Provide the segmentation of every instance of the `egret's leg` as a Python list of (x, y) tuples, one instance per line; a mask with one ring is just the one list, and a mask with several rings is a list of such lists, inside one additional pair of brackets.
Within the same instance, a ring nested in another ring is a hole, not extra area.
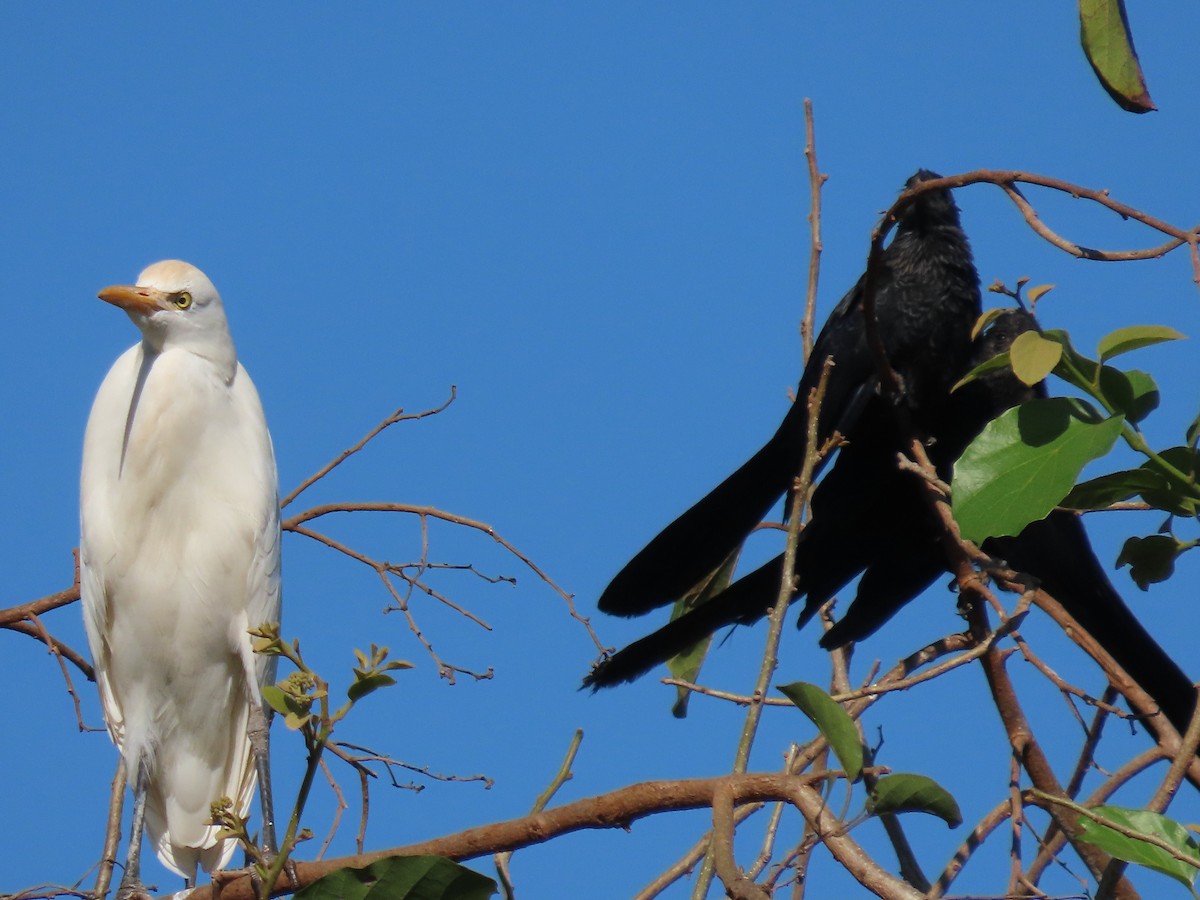
[(144, 824), (146, 797), (149, 775), (147, 763), (144, 756), (139, 762), (134, 788), (134, 802), (130, 837), (123, 876), (115, 900), (129, 900), (147, 895), (147, 889), (140, 881), (140, 852)]
[(259, 783), (260, 805), (262, 817), (262, 840), (264, 848), (269, 856), (274, 856), (278, 851), (276, 838), (270, 775), (269, 746), (269, 720), (260, 704), (252, 702), (250, 707), (248, 731)]

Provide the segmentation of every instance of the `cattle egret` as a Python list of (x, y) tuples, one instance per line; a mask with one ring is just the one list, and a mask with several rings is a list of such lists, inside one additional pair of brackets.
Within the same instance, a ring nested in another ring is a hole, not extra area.
[(263, 838), (271, 852), (274, 844), (267, 764), (267, 721), (260, 688), (274, 678), (275, 658), (253, 654), (248, 629), (280, 618), (280, 530), (277, 478), (271, 441), (256, 388), (237, 359), (220, 297), (210, 280), (194, 266), (175, 260), (156, 263), (142, 272), (135, 286), (106, 287), (98, 297), (124, 310), (141, 331), (143, 339), (117, 359), (98, 390), (86, 428), (81, 479), (80, 577), (84, 620), (108, 730), (121, 755), (135, 799), (127, 861), (118, 898), (144, 893), (138, 872), (143, 825), (162, 863), (194, 884), (198, 864), (207, 871), (227, 865), (236, 845), (211, 824), (210, 804), (223, 796), (232, 798), (236, 814), (247, 816), (256, 783), (262, 784)]

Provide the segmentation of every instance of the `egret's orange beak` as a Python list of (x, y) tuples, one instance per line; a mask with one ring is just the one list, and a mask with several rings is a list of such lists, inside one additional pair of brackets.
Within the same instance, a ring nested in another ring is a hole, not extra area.
[(122, 285), (108, 286), (100, 291), (97, 296), (102, 300), (132, 313), (138, 313), (148, 315), (164, 307), (168, 296), (160, 290), (146, 287)]

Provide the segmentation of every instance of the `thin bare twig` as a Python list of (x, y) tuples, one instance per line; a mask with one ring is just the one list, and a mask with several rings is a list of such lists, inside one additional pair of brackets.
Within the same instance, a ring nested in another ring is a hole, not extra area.
[[(94, 671), (92, 667), (80, 654), (64, 643), (50, 635), (40, 624), (36, 625), (32, 624), (36, 616), (30, 613), (29, 621), (20, 621), (12, 622), (2, 626), (4, 629), (27, 635), (47, 645), (51, 653), (59, 657), (60, 664), (64, 659), (70, 662), (90, 681), (95, 681)], [(88, 727), (80, 730), (101, 730)], [(73, 688), (71, 688), (72, 697), (74, 698)]]
[(449, 398), (438, 407), (413, 414), (405, 414), (403, 408), (398, 409), (369, 432), (356, 444), (344, 450), (324, 466), (307, 478), (280, 501), (280, 508), (285, 508), (303, 492), (326, 476), (349, 457), (363, 449), (370, 441), (387, 428), (399, 422), (417, 420), (440, 413), (450, 406), (456, 398), (456, 386), (451, 385)]
[[(565, 783), (573, 778), (572, 767), (583, 738), (583, 729), (576, 729), (570, 742), (562, 763), (546, 789), (538, 795), (530, 811), (531, 815), (543, 811), (558, 791)], [(506, 896), (511, 897), (513, 892), (511, 874), (509, 870), (509, 862), (512, 856), (512, 850), (495, 853), (494, 862), (505, 889)]]
[(323, 859), (339, 827), (342, 816), (348, 805), (344, 795), (330, 769), (326, 758), (322, 756), (319, 765), (336, 797), (337, 804), (328, 834), (315, 856), (316, 861)]
[(806, 299), (801, 329), (803, 354), (802, 359), (806, 364), (811, 353), (815, 332), (815, 311), (818, 289), (820, 260), (823, 247), (821, 235), (821, 189), (828, 176), (820, 173), (816, 155), (813, 107), (811, 99), (805, 98), (804, 107), (806, 140), (804, 150), (808, 171), (810, 191), (810, 210), (808, 215), (810, 246)]
[(282, 528), (289, 531), (298, 531), (298, 526), (324, 516), (336, 513), (367, 512), (397, 513), (415, 515), (423, 519), (434, 519), (478, 530), (492, 539), (531, 570), (564, 600), (572, 617), (583, 624), (596, 647), (602, 652), (606, 649), (592, 627), (590, 620), (578, 613), (572, 596), (565, 591), (528, 557), (486, 523), (440, 510), (434, 507), (419, 505), (383, 502), (360, 502), (352, 503), (318, 505), (283, 521)]

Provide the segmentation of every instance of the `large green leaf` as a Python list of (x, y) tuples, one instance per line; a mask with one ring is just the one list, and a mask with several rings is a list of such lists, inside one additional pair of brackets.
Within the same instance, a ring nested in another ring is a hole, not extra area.
[(1133, 44), (1123, 0), (1079, 0), (1082, 45), (1088, 60), (1101, 84), (1117, 104), (1128, 112), (1145, 113), (1156, 109), (1148, 91)]
[(1085, 464), (1109, 452), (1120, 433), (1124, 420), (1120, 416), (1104, 419), (1089, 405), (1073, 398), (1053, 398), (1030, 401), (1006, 412), (988, 425), (971, 444), (954, 467), (952, 496), (954, 515), (964, 537), (979, 544), (987, 537), (1019, 534), (1028, 523), (1042, 518), (1069, 493)]
[(327, 875), (295, 894), (296, 900), (486, 900), (498, 891), (493, 880), (442, 857), (431, 856), (388, 857), (359, 869), (341, 869)]
[(921, 812), (937, 816), (947, 822), (949, 827), (954, 828), (962, 823), (962, 814), (953, 796), (933, 780), (924, 775), (904, 773), (896, 773), (882, 777), (878, 780), (867, 801), (867, 810), (876, 815), (892, 813)]
[(778, 688), (811, 720), (826, 739), (849, 779), (854, 782), (860, 777), (864, 759), (862, 743), (854, 722), (841, 706), (817, 685), (797, 681)]
[[(1197, 868), (1175, 858), (1164, 850), (1146, 842), (1125, 836), (1110, 828), (1081, 815), (1078, 821), (1082, 829), (1081, 839), (1100, 848), (1113, 857), (1151, 868), (1172, 878), (1191, 888), (1197, 876)], [(1184, 826), (1160, 814), (1143, 810), (1100, 805), (1091, 811), (1127, 829), (1162, 839), (1182, 854), (1195, 858), (1200, 864), (1200, 847)]]

